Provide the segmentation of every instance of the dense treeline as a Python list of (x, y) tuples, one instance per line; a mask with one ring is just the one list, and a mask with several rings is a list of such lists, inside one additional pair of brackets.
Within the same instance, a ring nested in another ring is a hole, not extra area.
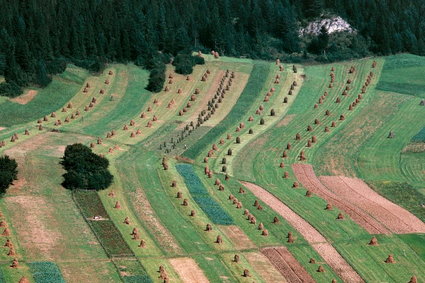
[(61, 163), (63, 167), (67, 172), (63, 175), (64, 179), (62, 184), (65, 188), (73, 190), (74, 189), (99, 190), (109, 187), (112, 182), (113, 178), (108, 169), (109, 161), (105, 158), (95, 154), (90, 148), (81, 144), (73, 144), (66, 147), (63, 159)]
[[(113, 61), (122, 62), (133, 61), (137, 64), (152, 70), (151, 81), (148, 88), (155, 91), (160, 90), (164, 79), (164, 64), (170, 61), (171, 56), (199, 49), (206, 51), (213, 49), (225, 55), (269, 59), (278, 57), (288, 60), (314, 59), (326, 61), (366, 56), (372, 52), (381, 55), (399, 52), (408, 52), (425, 55), (425, 1), (409, 0), (220, 0), (68, 0), (54, 1), (34, 0), (22, 1), (0, 0), (0, 75), (5, 76), (7, 83), (0, 84), (0, 94), (19, 95), (21, 87), (30, 84), (45, 86), (50, 82), (50, 75), (63, 71), (67, 63), (71, 62), (94, 71), (100, 71), (105, 63)], [(343, 16), (359, 32), (355, 34), (343, 34), (310, 38), (300, 38), (298, 28), (322, 14)]]
[(17, 172), (18, 174), (17, 167), (18, 167), (17, 163), (14, 159), (8, 158), (10, 157), (6, 155), (1, 157), (0, 158), (0, 195), (5, 193), (7, 189), (13, 182), (13, 181), (17, 179)]

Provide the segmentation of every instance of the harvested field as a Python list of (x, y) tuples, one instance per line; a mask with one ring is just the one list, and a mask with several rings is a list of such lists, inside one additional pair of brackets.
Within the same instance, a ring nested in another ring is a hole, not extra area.
[[(202, 94), (202, 98), (199, 103), (199, 105), (196, 109), (190, 116), (190, 117), (186, 120), (191, 121), (195, 120), (198, 115), (203, 109), (203, 108), (207, 106), (208, 102), (215, 94), (217, 90), (217, 86), (219, 85), (221, 79), (225, 73), (225, 71), (224, 70), (220, 70), (215, 73), (212, 83), (205, 94)], [(183, 122), (178, 128), (181, 129), (185, 126)]]
[(364, 210), (388, 228), (391, 232), (400, 234), (409, 233), (425, 233), (425, 224), (415, 216), (405, 209), (397, 205), (378, 194), (360, 179), (341, 176), (320, 176), (320, 181), (331, 191), (346, 201)]
[(346, 282), (364, 282), (363, 280), (330, 243), (310, 224), (284, 204), (276, 197), (264, 189), (254, 184), (246, 182), (242, 182), (246, 187), (250, 189), (253, 194), (273, 209), (278, 213), (295, 228), (318, 253), (335, 272)]
[(327, 202), (349, 214), (352, 219), (370, 233), (373, 234), (389, 234), (390, 232), (384, 225), (374, 218), (368, 213), (356, 205), (347, 201), (325, 187), (320, 181), (315, 174), (312, 166), (307, 164), (293, 164), (292, 167), (295, 175), (299, 182), (307, 189), (311, 191), (327, 201)]
[(38, 91), (36, 90), (29, 90), (28, 92), (22, 95), (12, 99), (9, 99), (13, 102), (18, 103), (24, 105), (30, 102), (38, 93)]
[(286, 278), (287, 282), (307, 282), (311, 283), (315, 282), (311, 276), (286, 248), (287, 247), (281, 247), (264, 248), (261, 251), (270, 261), (281, 274)]
[(204, 274), (195, 261), (191, 258), (176, 258), (172, 259), (169, 259), (169, 261), (182, 280), (183, 282), (190, 283), (204, 283), (209, 282), (209, 281)]
[(19, 234), (20, 238), (19, 238), (21, 245), (25, 248), (29, 258), (34, 259), (41, 255), (45, 258), (49, 259), (53, 259), (57, 256), (56, 251), (59, 249), (64, 247), (62, 234), (56, 229), (47, 226), (44, 220), (55, 212), (48, 204), (45, 197), (35, 196), (14, 196), (6, 198), (7, 206), (15, 211), (22, 212), (24, 216), (18, 225), (15, 225), (15, 228)]
[(158, 220), (157, 216), (147, 198), (142, 188), (138, 188), (135, 193), (132, 193), (131, 196), (133, 197), (135, 213), (136, 213), (138, 217), (147, 223), (148, 226), (161, 238), (161, 242), (163, 246), (167, 251), (175, 253), (181, 253), (182, 249), (173, 237), (168, 229)]
[(255, 248), (256, 246), (248, 237), (238, 226), (232, 225), (229, 226), (221, 225), (220, 228), (232, 241), (232, 242), (237, 249), (246, 249)]
[(267, 282), (280, 282), (284, 283), (289, 282), (297, 282), (295, 281), (288, 281), (286, 277), (282, 276), (279, 270), (275, 268), (269, 258), (261, 253), (257, 252), (252, 252), (243, 254), (250, 264), (254, 267), (256, 272), (261, 276), (261, 278)]

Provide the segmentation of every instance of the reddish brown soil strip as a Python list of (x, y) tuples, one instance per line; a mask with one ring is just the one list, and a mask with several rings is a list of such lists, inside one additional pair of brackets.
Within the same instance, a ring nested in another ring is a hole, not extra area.
[(220, 229), (231, 239), (234, 246), (239, 250), (246, 249), (255, 248), (256, 246), (241, 229), (237, 226), (232, 225), (226, 226), (222, 225), (224, 226), (220, 226)]
[(394, 233), (425, 233), (425, 224), (415, 216), (403, 208), (386, 199), (374, 191), (365, 183), (361, 179), (344, 177), (345, 176), (321, 176), (320, 180), (326, 187), (337, 195), (343, 200), (353, 204), (371, 215)]
[(313, 283), (315, 282), (311, 276), (286, 248), (287, 247), (281, 247), (267, 248), (260, 250), (270, 261), (281, 274), (285, 277), (288, 282), (295, 283), (300, 283), (304, 282), (309, 283)]
[(290, 115), (286, 115), (281, 121), (277, 123), (276, 127), (281, 127), (286, 126), (292, 121), (295, 116), (295, 114), (288, 114)]
[(209, 282), (209, 281), (204, 274), (195, 261), (191, 258), (175, 258), (173, 259), (169, 259), (169, 261), (174, 269), (177, 273), (182, 281), (188, 283), (205, 283)]
[(342, 210), (346, 213), (357, 223), (370, 233), (373, 234), (389, 234), (391, 233), (385, 226), (359, 207), (342, 198), (324, 186), (316, 176), (312, 166), (308, 164), (293, 164), (292, 167), (295, 175), (299, 182), (301, 182), (304, 187), (326, 200), (326, 201)]
[(281, 273), (280, 269), (275, 265), (273, 261), (269, 260), (269, 258), (261, 253), (257, 252), (252, 252), (248, 253), (244, 253), (245, 258), (247, 259), (250, 264), (261, 277), (264, 281), (273, 283), (278, 282), (284, 283), (289, 282), (297, 282), (295, 281), (288, 281)]
[(34, 90), (29, 90), (27, 93), (15, 98), (11, 99), (9, 99), (13, 102), (18, 103), (23, 105), (28, 103), (37, 95), (38, 91)]
[(293, 211), (277, 198), (266, 190), (254, 184), (246, 182), (242, 182), (254, 195), (269, 206), (285, 219), (290, 224), (296, 229), (327, 263), (341, 278), (345, 282), (364, 282), (356, 272), (345, 260), (330, 243), (328, 243), (324, 236), (319, 233), (313, 226)]
[(0, 127), (0, 131), (1, 131), (7, 128), (3, 127)]

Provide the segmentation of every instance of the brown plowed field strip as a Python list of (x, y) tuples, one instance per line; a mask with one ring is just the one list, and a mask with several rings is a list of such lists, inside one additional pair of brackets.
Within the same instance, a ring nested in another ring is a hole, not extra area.
[(318, 253), (326, 262), (341, 278), (345, 282), (364, 282), (360, 276), (356, 272), (345, 260), (330, 243), (328, 243), (324, 236), (319, 233), (313, 226), (293, 211), (271, 193), (257, 185), (247, 182), (242, 182), (254, 195), (269, 206), (278, 213), (302, 235), (306, 240)]
[(221, 224), (220, 229), (225, 232), (227, 236), (231, 239), (236, 249), (242, 249), (240, 250), (247, 249), (256, 248), (256, 246), (248, 237), (238, 226), (232, 225), (222, 225)]
[(277, 282), (282, 283), (293, 282), (287, 280), (281, 270), (277, 266), (274, 261), (272, 263), (269, 257), (265, 256), (264, 251), (263, 253), (257, 252), (251, 252), (249, 253), (244, 253), (245, 258), (247, 259), (251, 266), (253, 266), (255, 270), (261, 277), (265, 282), (275, 283)]
[(381, 223), (374, 218), (368, 213), (356, 205), (342, 198), (338, 195), (331, 191), (322, 184), (315, 174), (312, 166), (308, 164), (293, 164), (292, 167), (295, 175), (299, 182), (307, 189), (311, 191), (327, 201), (329, 203), (339, 208), (349, 215), (357, 223), (370, 233), (373, 234), (390, 234), (391, 232)]
[(345, 176), (320, 176), (319, 179), (327, 188), (343, 199), (366, 211), (383, 224), (392, 232), (401, 234), (406, 233), (425, 233), (425, 223), (403, 208), (391, 202), (374, 191), (365, 183), (361, 179), (344, 177)]
[(182, 281), (186, 283), (208, 283), (209, 281), (204, 274), (195, 261), (191, 258), (176, 258), (172, 259), (168, 259), (171, 264), (173, 268), (178, 274)]
[(281, 274), (285, 277), (288, 282), (295, 283), (300, 283), (304, 282), (309, 283), (313, 283), (315, 282), (311, 276), (286, 248), (287, 247), (281, 247), (265, 248), (260, 251), (270, 260), (270, 261)]

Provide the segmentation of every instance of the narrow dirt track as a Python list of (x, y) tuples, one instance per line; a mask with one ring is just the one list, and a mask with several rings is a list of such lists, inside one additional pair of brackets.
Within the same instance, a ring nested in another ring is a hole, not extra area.
[(267, 248), (261, 249), (261, 251), (270, 261), (281, 274), (285, 277), (288, 282), (293, 283), (315, 283), (314, 279), (310, 275), (303, 267), (293, 256), (287, 249), (287, 248), (283, 246), (279, 247)]
[(325, 187), (315, 174), (312, 166), (308, 164), (293, 164), (292, 168), (297, 179), (303, 186), (328, 202), (342, 210), (346, 213), (357, 223), (370, 233), (373, 234), (389, 234), (391, 233), (382, 223), (378, 221), (365, 211), (348, 201), (343, 199), (339, 196)]
[(181, 280), (186, 283), (208, 283), (209, 281), (206, 277), (203, 272), (192, 258), (175, 258), (169, 260), (173, 268), (178, 274)]
[(408, 211), (383, 197), (370, 188), (367, 184), (360, 179), (341, 176), (320, 176), (319, 179), (326, 187), (340, 197), (347, 201), (352, 203), (370, 214), (376, 219), (387, 227), (391, 232), (400, 234), (407, 233), (425, 233), (425, 224), (419, 219)]
[(264, 189), (254, 184), (247, 182), (242, 182), (254, 195), (265, 203), (278, 213), (296, 229), (319, 254), (326, 262), (341, 278), (345, 282), (364, 282), (363, 280), (349, 264), (345, 260), (330, 243), (328, 243), (324, 236), (319, 233), (315, 228), (288, 207), (276, 197)]

